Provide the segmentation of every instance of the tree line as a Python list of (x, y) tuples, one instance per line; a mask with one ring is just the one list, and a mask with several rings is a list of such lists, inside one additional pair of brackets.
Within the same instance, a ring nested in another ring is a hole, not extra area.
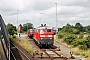
[[(75, 34), (79, 34), (80, 32), (83, 32), (83, 33), (89, 33), (90, 34), (90, 25), (87, 26), (82, 26), (82, 24), (78, 23), (75, 24), (75, 26), (68, 24), (66, 26), (64, 26), (62, 28), (58, 28), (58, 30), (62, 30), (62, 32), (76, 33)], [(64, 28), (64, 29), (63, 28)], [(63, 30), (62, 29), (63, 29)]]
[[(7, 30), (10, 36), (11, 35), (17, 34), (17, 30), (16, 26), (15, 26), (12, 24), (8, 23), (6, 26)], [(20, 33), (28, 32), (27, 31), (28, 29), (32, 29), (34, 27), (32, 23), (24, 23), (26, 24), (21, 25), (23, 24), (18, 25), (21, 27)]]
[(90, 48), (90, 25), (86, 26), (82, 26), (82, 24), (78, 23), (76, 23), (75, 26), (68, 24), (67, 25), (62, 27), (63, 28), (59, 28), (59, 31), (57, 35), (59, 39), (63, 39), (63, 42), (66, 42), (67, 44), (72, 46), (73, 47), (78, 47), (79, 49), (86, 50), (89, 48)]

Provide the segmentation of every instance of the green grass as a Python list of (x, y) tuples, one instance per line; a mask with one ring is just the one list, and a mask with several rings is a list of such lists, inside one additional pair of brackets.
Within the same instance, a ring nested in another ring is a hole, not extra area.
[(30, 53), (33, 54), (34, 52), (34, 51), (28, 40), (19, 40), (16, 38), (11, 38), (13, 42), (17, 43), (18, 44), (25, 49)]
[(77, 47), (72, 47), (72, 45), (68, 45), (63, 41), (63, 37), (62, 39), (58, 39), (57, 35), (55, 38), (55, 40), (56, 40), (60, 43), (65, 45), (71, 48), (71, 52), (72, 51), (74, 55), (78, 56), (79, 55), (85, 57), (83, 58), (87, 58), (87, 60), (90, 60), (90, 49), (86, 50), (79, 50), (79, 48)]
[(84, 50), (80, 50), (77, 48), (72, 48), (72, 51), (75, 55), (79, 55), (85, 57), (83, 58), (87, 58), (87, 60), (90, 60), (90, 49), (86, 50), (88, 51)]

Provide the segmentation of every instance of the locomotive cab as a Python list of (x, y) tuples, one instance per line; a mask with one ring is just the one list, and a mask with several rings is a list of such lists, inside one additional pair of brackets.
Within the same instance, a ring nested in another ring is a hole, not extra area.
[(53, 46), (54, 42), (54, 36), (53, 27), (46, 26), (46, 24), (43, 25), (42, 23), (41, 26), (36, 28), (34, 31), (34, 39), (36, 44), (41, 47), (44, 46), (48, 46), (46, 47), (50, 46)]
[(52, 29), (40, 29), (40, 44), (43, 45), (53, 45), (54, 41), (54, 37), (52, 31)]
[(34, 35), (35, 40), (36, 40), (38, 45), (41, 46), (45, 45), (43, 46), (49, 46), (53, 45), (54, 41), (54, 38), (53, 31), (52, 27), (44, 26), (42, 27), (38, 27), (36, 30), (36, 31)]

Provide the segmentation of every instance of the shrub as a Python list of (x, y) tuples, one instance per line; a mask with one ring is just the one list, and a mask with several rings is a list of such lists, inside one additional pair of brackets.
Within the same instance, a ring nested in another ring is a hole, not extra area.
[(16, 38), (17, 37), (13, 35), (12, 38)]
[(59, 40), (60, 39), (64, 37), (63, 35), (59, 33), (58, 36)]
[(79, 39), (83, 39), (84, 35), (83, 37), (83, 34), (80, 34)]
[(79, 47), (79, 49), (83, 50), (87, 50), (87, 45), (83, 44), (85, 45), (81, 45), (77, 46)]
[(86, 58), (88, 58), (88, 55), (83, 56)]
[(77, 41), (74, 41), (70, 44), (74, 47), (77, 47), (78, 45), (78, 41), (76, 40)]
[(90, 48), (90, 36), (89, 36), (85, 39), (87, 39), (87, 42), (86, 43), (88, 48)]
[(82, 52), (81, 55), (84, 56), (85, 56), (85, 53)]
[(70, 35), (65, 38), (64, 37), (64, 41), (68, 44), (71, 44), (74, 40), (75, 42), (76, 36), (72, 34)]
[(75, 55), (80, 55), (80, 52), (74, 52)]

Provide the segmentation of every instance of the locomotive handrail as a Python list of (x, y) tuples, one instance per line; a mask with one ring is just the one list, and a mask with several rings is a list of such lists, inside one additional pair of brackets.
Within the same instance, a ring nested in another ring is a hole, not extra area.
[[(5, 54), (6, 60), (10, 60), (10, 43), (8, 35), (6, 28), (6, 26), (3, 20), (1, 14), (0, 16), (0, 40), (4, 53)], [(4, 44), (6, 45), (6, 47), (5, 49)], [(0, 59), (2, 60), (5, 59), (5, 58)], [(4, 43), (3, 43), (4, 40), (6, 42)], [(2, 37), (3, 35), (3, 39)]]

